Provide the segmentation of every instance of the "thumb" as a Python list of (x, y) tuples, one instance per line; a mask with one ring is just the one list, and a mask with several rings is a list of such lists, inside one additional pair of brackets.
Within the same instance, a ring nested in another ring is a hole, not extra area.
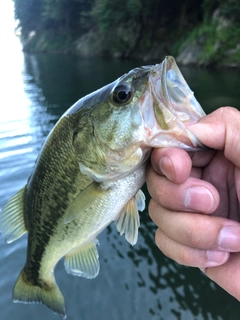
[(211, 148), (219, 150), (223, 150), (226, 158), (232, 162), (237, 166), (240, 167), (240, 156), (239, 158), (240, 150), (240, 113), (237, 109), (230, 107), (222, 107), (201, 119), (195, 124), (188, 127), (188, 128), (202, 143)]

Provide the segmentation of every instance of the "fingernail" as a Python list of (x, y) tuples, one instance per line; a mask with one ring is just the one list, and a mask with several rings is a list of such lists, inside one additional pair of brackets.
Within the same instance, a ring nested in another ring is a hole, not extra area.
[(185, 194), (184, 203), (185, 207), (190, 210), (198, 211), (203, 212), (210, 212), (214, 205), (214, 199), (212, 194), (207, 188), (200, 186), (192, 186), (187, 189)]
[(227, 261), (228, 257), (229, 257), (229, 253), (228, 252), (212, 250), (207, 250), (206, 253), (208, 261), (212, 264), (207, 266), (213, 266), (222, 264)]
[(220, 232), (218, 246), (219, 244), (219, 248), (226, 250), (233, 251), (239, 251), (240, 249), (240, 227), (238, 226), (225, 226)]
[(175, 173), (172, 161), (168, 156), (165, 156), (160, 159), (159, 164), (160, 169), (165, 176), (170, 180), (173, 181), (175, 177)]

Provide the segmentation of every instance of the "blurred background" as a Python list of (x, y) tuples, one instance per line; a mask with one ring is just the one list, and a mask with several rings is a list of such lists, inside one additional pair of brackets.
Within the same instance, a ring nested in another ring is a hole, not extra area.
[[(222, 1), (181, 1), (152, 1), (124, 0), (118, 1), (48, 0), (0, 0), (0, 93), (0, 210), (12, 195), (25, 185), (44, 140), (58, 119), (76, 100), (110, 82), (136, 66), (161, 62), (165, 55), (171, 54), (177, 57), (181, 71), (203, 108), (208, 113), (221, 106), (228, 105), (239, 107), (240, 94), (239, 87), (239, 69), (228, 68), (239, 64), (238, 11), (240, 7), (237, 0)], [(149, 218), (147, 210), (141, 214), (141, 224), (138, 242), (133, 248), (118, 234), (114, 225), (110, 225), (99, 237), (100, 273), (96, 279), (90, 280), (71, 276), (65, 272), (62, 261), (56, 266), (56, 279), (65, 298), (69, 320), (107, 319), (116, 320), (196, 320), (239, 320), (240, 306), (237, 301), (208, 279), (197, 269), (180, 266), (164, 256), (155, 246), (154, 237), (156, 228)], [(58, 317), (43, 305), (13, 304), (11, 294), (17, 277), (25, 262), (27, 239), (26, 235), (8, 246), (0, 234), (0, 319), (12, 319), (16, 320), (37, 319), (54, 320)]]

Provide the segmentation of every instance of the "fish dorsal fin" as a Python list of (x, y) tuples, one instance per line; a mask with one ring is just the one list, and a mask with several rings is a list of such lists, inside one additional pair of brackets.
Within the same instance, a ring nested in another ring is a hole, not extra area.
[(139, 216), (137, 202), (135, 197), (131, 198), (133, 199), (130, 199), (121, 212), (118, 217), (116, 221), (116, 227), (120, 234), (121, 236), (124, 232), (125, 233), (125, 237), (128, 242), (132, 245), (135, 245), (137, 241), (138, 237), (138, 229), (140, 225), (140, 221)]
[(98, 274), (100, 269), (98, 252), (96, 246), (99, 242), (96, 240), (72, 252), (65, 256), (65, 260), (64, 263), (66, 271), (72, 275), (85, 277), (91, 279), (91, 278), (95, 278)]
[(143, 210), (144, 212), (145, 206), (145, 202), (146, 198), (144, 193), (143, 193), (141, 189), (140, 189), (135, 196), (136, 202), (137, 202), (137, 206), (138, 210), (142, 212)]
[(93, 203), (99, 201), (99, 197), (106, 193), (106, 190), (100, 188), (98, 183), (94, 182), (93, 182), (80, 193), (76, 198), (68, 209), (65, 215), (64, 222), (66, 225), (78, 217), (80, 212), (82, 212), (86, 211), (89, 207), (93, 206)]
[(0, 230), (5, 238), (6, 242), (10, 243), (21, 237), (23, 234), (27, 232), (27, 231), (24, 220), (24, 195), (25, 187), (20, 190), (12, 197), (11, 197), (3, 208), (1, 213), (0, 214)]

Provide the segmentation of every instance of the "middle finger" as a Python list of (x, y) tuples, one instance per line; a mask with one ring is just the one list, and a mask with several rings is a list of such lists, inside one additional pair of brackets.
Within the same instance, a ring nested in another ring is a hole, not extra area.
[(149, 213), (151, 218), (159, 228), (161, 230), (170, 238), (184, 245), (195, 248), (206, 250), (240, 251), (240, 224), (234, 221), (220, 217), (184, 212), (174, 212), (162, 207), (152, 199), (149, 205)]

